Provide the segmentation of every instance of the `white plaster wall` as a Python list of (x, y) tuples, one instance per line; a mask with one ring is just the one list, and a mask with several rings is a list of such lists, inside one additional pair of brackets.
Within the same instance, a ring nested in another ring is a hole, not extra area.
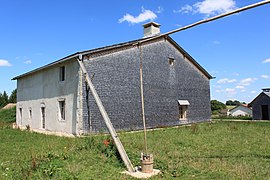
[[(24, 128), (29, 125), (31, 129), (58, 132), (62, 132), (70, 134), (76, 134), (76, 130), (77, 106), (79, 79), (79, 66), (76, 60), (69, 60), (69, 61), (54, 66), (32, 74), (24, 77), (17, 80), (17, 125)], [(66, 106), (65, 117), (65, 121), (60, 120), (59, 115), (59, 99), (65, 99)], [(65, 66), (66, 75), (65, 77), (65, 81), (59, 82), (59, 69), (61, 66)], [(41, 106), (45, 106), (45, 129), (42, 128)], [(30, 116), (29, 109), (33, 110), (32, 111), (32, 119)], [(22, 117), (20, 117), (20, 107), (22, 110)]]

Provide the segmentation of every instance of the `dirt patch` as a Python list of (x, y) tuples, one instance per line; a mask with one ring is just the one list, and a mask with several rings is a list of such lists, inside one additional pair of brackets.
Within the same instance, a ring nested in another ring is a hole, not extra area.
[(8, 104), (1, 109), (10, 109), (16, 106), (16, 103), (10, 103)]

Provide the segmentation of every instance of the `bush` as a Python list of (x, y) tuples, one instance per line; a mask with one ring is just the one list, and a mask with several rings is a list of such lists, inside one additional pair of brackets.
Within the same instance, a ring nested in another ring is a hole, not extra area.
[(218, 111), (224, 109), (226, 109), (226, 105), (223, 103), (219, 101), (215, 100), (211, 100), (211, 110), (214, 111)]

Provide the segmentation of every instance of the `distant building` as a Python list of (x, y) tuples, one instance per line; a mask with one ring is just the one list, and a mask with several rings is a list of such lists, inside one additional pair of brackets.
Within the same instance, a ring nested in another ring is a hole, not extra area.
[(249, 105), (249, 107), (252, 107), (253, 115), (253, 119), (256, 120), (270, 120), (270, 115), (269, 117), (270, 111), (270, 88), (264, 88), (266, 89), (261, 89), (263, 90)]
[(235, 116), (233, 117), (242, 116), (247, 116), (251, 117), (252, 115), (252, 110), (246, 105), (241, 105), (237, 106), (229, 110), (228, 109), (227, 115), (230, 116)]
[(83, 63), (87, 70), (90, 77), (111, 120), (113, 125), (116, 130), (136, 130), (144, 128), (141, 117), (140, 78), (140, 59), (142, 59), (146, 123), (147, 127), (151, 128), (177, 125), (189, 122), (207, 121), (211, 119), (210, 98), (210, 87), (209, 83), (212, 76), (202, 67), (181, 47), (170, 36), (162, 36), (143, 43), (138, 43), (142, 40), (156, 35), (160, 33), (159, 25), (155, 23), (149, 23), (144, 26), (145, 37), (141, 39), (109, 46), (76, 53), (14, 78), (17, 82), (17, 118), (16, 122), (19, 127), (25, 127), (29, 125), (32, 129), (44, 131), (62, 132), (77, 135), (106, 131), (107, 129), (94, 99), (85, 81), (85, 77), (76, 58), (82, 54)]

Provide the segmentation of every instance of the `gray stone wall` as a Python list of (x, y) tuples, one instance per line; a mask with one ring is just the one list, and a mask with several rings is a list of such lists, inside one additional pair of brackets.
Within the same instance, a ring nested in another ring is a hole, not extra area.
[[(187, 117), (189, 122), (205, 121), (210, 119), (210, 94), (209, 79), (182, 55), (177, 48), (167, 41), (158, 41), (160, 42), (150, 43), (142, 46), (143, 73), (146, 121), (148, 128), (171, 126), (180, 124), (179, 117), (178, 100), (187, 100), (191, 103), (188, 108)], [(93, 83), (110, 118), (115, 129), (118, 130), (131, 130), (142, 129), (141, 106), (139, 70), (140, 64), (140, 59), (139, 48), (135, 46), (134, 47), (120, 51), (91, 58), (83, 61), (86, 67), (90, 76), (94, 76)], [(106, 127), (101, 115), (91, 93), (89, 93), (87, 102), (87, 96), (86, 85), (83, 83), (83, 117), (85, 132), (101, 132), (106, 131)], [(169, 65), (169, 57), (173, 57), (175, 61), (174, 65)]]

